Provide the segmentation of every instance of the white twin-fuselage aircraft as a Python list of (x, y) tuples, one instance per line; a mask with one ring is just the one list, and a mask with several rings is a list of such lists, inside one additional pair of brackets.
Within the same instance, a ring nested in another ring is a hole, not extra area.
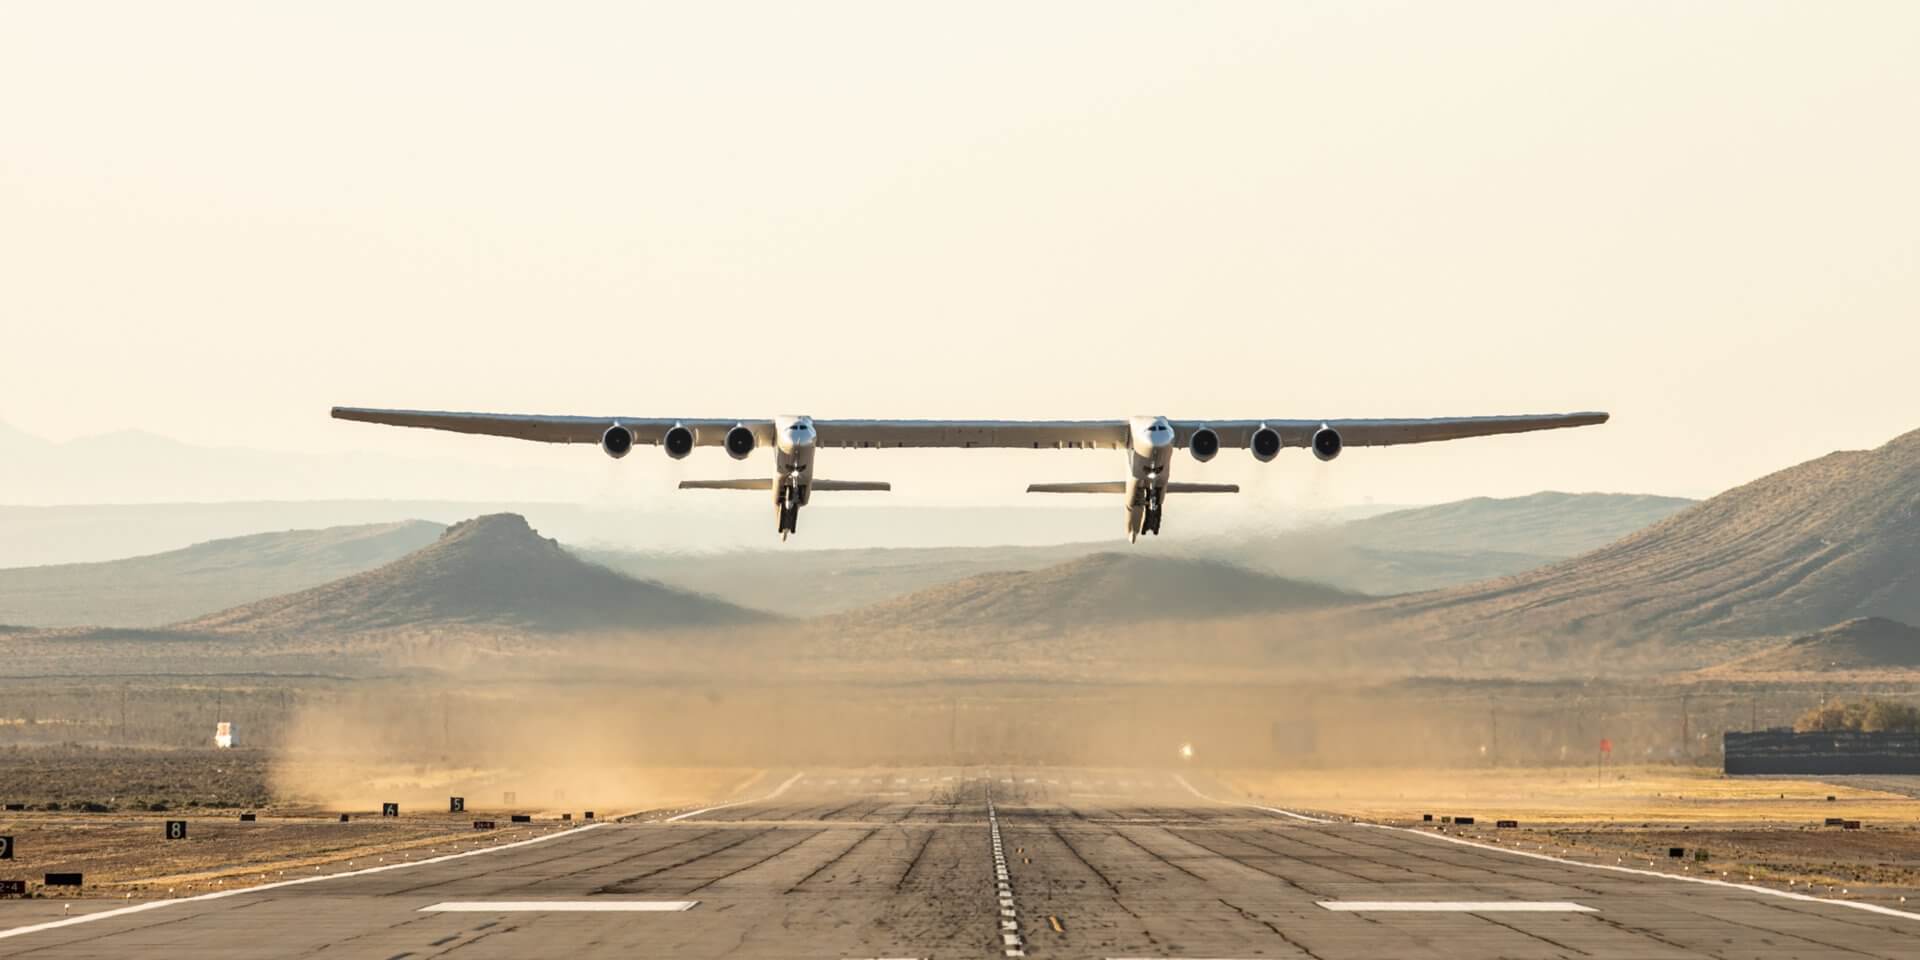
[(1283, 420), (1173, 420), (1155, 415), (1120, 420), (1052, 421), (817, 420), (804, 416), (782, 416), (767, 420), (554, 416), (398, 410), (334, 407), (331, 415), (337, 419), (560, 443), (596, 443), (612, 458), (624, 457), (636, 444), (659, 445), (674, 459), (684, 458), (698, 446), (718, 446), (739, 461), (765, 445), (775, 450), (775, 471), (771, 478), (680, 482), (681, 489), (771, 490), (778, 512), (778, 531), (783, 539), (797, 528), (797, 514), (815, 492), (889, 490), (889, 483), (817, 479), (812, 468), (818, 448), (958, 448), (1119, 449), (1128, 453), (1127, 480), (1029, 485), (1028, 492), (1124, 494), (1129, 541), (1144, 533), (1158, 534), (1167, 493), (1238, 493), (1237, 484), (1177, 483), (1169, 479), (1175, 449), (1186, 449), (1197, 462), (1211, 461), (1222, 448), (1247, 449), (1260, 462), (1270, 462), (1286, 447), (1308, 447), (1320, 461), (1331, 461), (1347, 447), (1418, 443), (1600, 424), (1609, 420), (1606, 412), (1420, 419)]

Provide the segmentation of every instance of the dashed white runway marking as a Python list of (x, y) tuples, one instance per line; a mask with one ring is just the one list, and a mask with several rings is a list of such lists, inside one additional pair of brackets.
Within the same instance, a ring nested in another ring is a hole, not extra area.
[(469, 912), (484, 913), (507, 912), (684, 912), (699, 904), (698, 900), (668, 901), (533, 901), (447, 901), (420, 908), (418, 912)]
[(1025, 957), (1023, 940), (1018, 930), (1018, 917), (1011, 885), (1009, 872), (995, 806), (989, 796), (988, 805), (991, 845), (995, 867), (996, 887), (999, 907), (1001, 940), (1004, 956), (1011, 958)]
[(1318, 901), (1317, 905), (1330, 911), (1345, 912), (1458, 912), (1475, 913), (1498, 912), (1596, 912), (1593, 908), (1572, 902), (1556, 901)]

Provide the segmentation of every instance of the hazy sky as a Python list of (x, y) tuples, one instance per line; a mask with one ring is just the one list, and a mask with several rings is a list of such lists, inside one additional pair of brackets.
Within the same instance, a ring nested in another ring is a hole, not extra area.
[[(1611, 409), (1616, 422), (1594, 430), (1352, 454), (1327, 467), (1293, 451), (1264, 482), (1313, 500), (1411, 502), (1552, 488), (1705, 494), (1837, 447), (1868, 447), (1920, 425), (1920, 121), (1920, 3), (1507, 3), (796, 4), (0, 3), (0, 421), (55, 440), (136, 427), (203, 444), (457, 456), (604, 477), (596, 452), (332, 423), (329, 404), (645, 415), (959, 417), (1400, 416)], [(823, 476), (890, 479), (946, 503), (1036, 480), (1117, 477), (1115, 456), (954, 453), (823, 458)], [(1242, 454), (1183, 476), (1254, 477)], [(643, 450), (621, 468), (664, 475), (657, 452)], [(714, 452), (680, 472), (739, 473)]]

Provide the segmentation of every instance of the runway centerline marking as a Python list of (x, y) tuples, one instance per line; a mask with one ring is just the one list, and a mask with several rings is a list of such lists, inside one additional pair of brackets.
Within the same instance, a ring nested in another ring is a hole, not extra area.
[(1317, 901), (1317, 905), (1327, 910), (1339, 912), (1456, 912), (1475, 913), (1498, 912), (1598, 912), (1593, 908), (1567, 901)]
[(504, 901), (446, 901), (419, 908), (420, 912), (684, 912), (699, 904), (699, 900), (663, 901), (542, 901), (538, 900)]

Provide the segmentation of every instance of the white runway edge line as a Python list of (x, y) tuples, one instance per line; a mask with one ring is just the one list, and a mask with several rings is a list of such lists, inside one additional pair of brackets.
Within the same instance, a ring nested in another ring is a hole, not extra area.
[(1245, 807), (1272, 813), (1302, 821), (1320, 824), (1331, 824), (1338, 821), (1314, 817), (1283, 809), (1236, 801), (1222, 801), (1204, 794), (1190, 784), (1183, 776), (1175, 774), (1174, 779), (1184, 788), (1195, 796), (1208, 802), (1224, 805)]
[(1679, 875), (1640, 868), (1584, 862), (1550, 855), (1519, 850), (1416, 829), (1355, 821), (1354, 826), (1401, 832), (1436, 841), (1452, 843), (1481, 850), (1575, 867), (1713, 886), (1816, 904), (1841, 907), (1911, 920), (1920, 920), (1920, 914), (1864, 902), (1816, 897), (1811, 895), (1716, 879)]
[(321, 874), (180, 898), (149, 901), (124, 907), (8, 929), (0, 931), (0, 940), (182, 904), (208, 901), (305, 884), (367, 875), (440, 863), (582, 835), (603, 827), (605, 823), (594, 823), (523, 840), (459, 853), (330, 874)]
[(418, 912), (479, 912), (486, 913), (509, 912), (684, 912), (699, 904), (698, 900), (670, 901), (528, 901), (447, 901), (420, 908)]
[(1345, 912), (1456, 912), (1477, 913), (1500, 912), (1596, 912), (1593, 908), (1572, 902), (1539, 901), (1318, 901), (1317, 905), (1330, 911)]
[(751, 803), (763, 802), (777, 798), (804, 776), (804, 771), (795, 774), (770, 793), (762, 797), (742, 800), (719, 804), (677, 815), (660, 822), (673, 823), (714, 811)]
[[(1920, 920), (1920, 914), (1875, 904), (1828, 898), (1711, 878), (1680, 875), (1639, 868), (1585, 862), (1465, 839), (1419, 829), (1354, 821), (1354, 826), (1400, 832), (1434, 841), (1452, 843), (1485, 851), (1549, 862), (1574, 867), (1714, 886), (1803, 902), (1842, 907), (1911, 920)], [(1311, 817), (1289, 811), (1248, 803), (1216, 800), (1201, 793), (1176, 774), (1174, 778), (1196, 796), (1214, 803), (1252, 808), (1314, 823), (1331, 824), (1338, 821)]]

